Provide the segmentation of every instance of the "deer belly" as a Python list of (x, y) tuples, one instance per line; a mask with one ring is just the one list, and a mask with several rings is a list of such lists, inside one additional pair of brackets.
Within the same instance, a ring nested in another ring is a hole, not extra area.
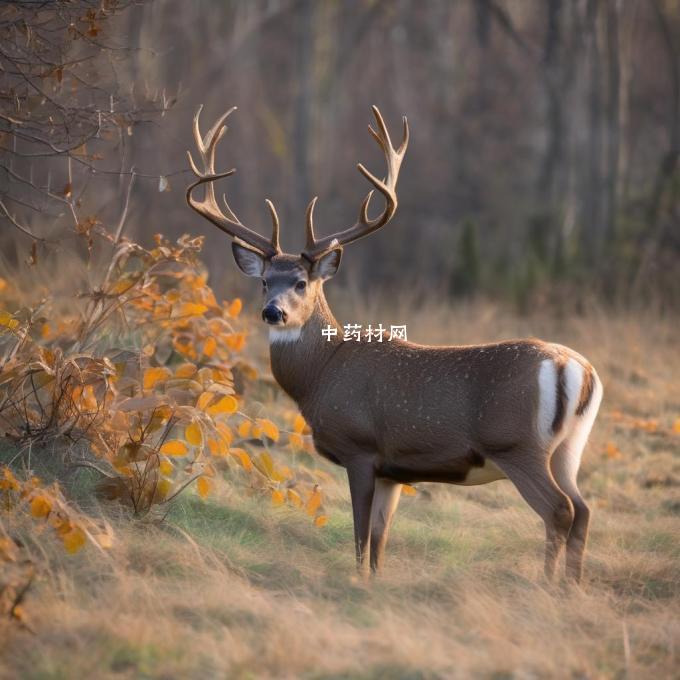
[(420, 452), (404, 453), (380, 462), (376, 470), (377, 476), (387, 478), (404, 483), (427, 482), (437, 482), (461, 485), (479, 485), (505, 478), (503, 472), (489, 460), (477, 452), (472, 450), (462, 456), (455, 456), (424, 454)]

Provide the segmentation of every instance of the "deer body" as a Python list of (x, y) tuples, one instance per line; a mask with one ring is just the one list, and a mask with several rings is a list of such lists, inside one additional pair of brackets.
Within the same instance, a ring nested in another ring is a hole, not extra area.
[[(360, 170), (385, 197), (387, 207), (379, 217), (370, 221), (367, 211), (371, 193), (363, 202), (358, 222), (347, 230), (322, 240), (315, 239), (313, 225), (314, 198), (307, 211), (307, 246), (301, 257), (282, 253), (278, 245), (278, 217), (269, 202), (274, 231), (270, 242), (243, 226), (226, 204), (226, 216), (215, 204), (212, 181), (233, 173), (214, 173), (214, 148), (224, 131), (221, 118), (203, 140), (195, 119), (195, 137), (205, 165), (202, 172), (191, 162), (198, 179), (186, 193), (191, 206), (238, 240), (232, 246), (236, 262), (245, 274), (262, 279), (264, 293), (263, 318), (270, 326), (271, 368), (276, 381), (295, 400), (311, 428), (317, 452), (347, 469), (352, 502), (357, 563), (363, 569), (369, 555), (373, 571), (381, 566), (389, 528), (404, 483), (431, 481), (465, 485), (481, 484), (508, 477), (546, 525), (545, 573), (551, 578), (563, 547), (567, 547), (567, 574), (580, 581), (590, 513), (577, 487), (580, 459), (602, 398), (602, 386), (594, 369), (581, 355), (566, 347), (532, 339), (471, 346), (429, 347), (401, 341), (346, 341), (325, 299), (323, 284), (339, 268), (342, 246), (385, 225), (396, 209), (396, 181), (409, 136), (404, 121), (404, 140), (397, 151), (393, 148), (383, 121), (374, 107), (379, 133), (369, 128), (383, 150), (389, 167), (386, 180), (379, 180), (360, 165)], [(200, 203), (192, 197), (193, 188), (206, 183), (206, 199)], [(329, 342), (321, 330), (330, 325), (339, 331)]]

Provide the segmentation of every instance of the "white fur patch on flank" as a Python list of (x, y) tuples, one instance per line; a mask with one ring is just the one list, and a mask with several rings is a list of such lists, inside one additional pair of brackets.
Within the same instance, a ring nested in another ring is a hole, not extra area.
[(296, 327), (292, 328), (286, 328), (282, 329), (276, 328), (270, 328), (269, 335), (270, 344), (295, 342), (300, 338), (301, 332), (301, 327)]
[(539, 398), (538, 400), (537, 429), (542, 442), (547, 444), (553, 439), (552, 424), (555, 417), (556, 407), (557, 383), (557, 367), (555, 363), (552, 359), (546, 359), (541, 362), (538, 375)]
[(567, 400), (567, 405), (565, 417), (565, 421), (574, 416), (580, 397), (584, 375), (584, 369), (581, 363), (571, 357), (567, 362), (564, 369), (564, 383)]

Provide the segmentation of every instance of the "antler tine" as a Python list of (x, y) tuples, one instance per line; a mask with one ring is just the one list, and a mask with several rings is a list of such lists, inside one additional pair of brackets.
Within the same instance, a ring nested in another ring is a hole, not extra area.
[(348, 229), (317, 240), (314, 235), (313, 222), (313, 214), (316, 198), (311, 201), (307, 209), (307, 218), (306, 222), (307, 240), (303, 255), (310, 260), (316, 259), (327, 251), (362, 238), (386, 225), (394, 215), (397, 207), (396, 186), (401, 165), (408, 146), (409, 134), (407, 119), (403, 116), (403, 137), (399, 148), (395, 149), (392, 144), (388, 129), (378, 108), (374, 105), (372, 109), (377, 125), (377, 130), (370, 125), (368, 127), (369, 132), (384, 153), (387, 169), (386, 177), (381, 180), (366, 169), (360, 162), (356, 167), (385, 199), (385, 208), (379, 216), (372, 220), (368, 216), (368, 207), (374, 191), (370, 191), (361, 204), (358, 221)]
[(270, 212), (271, 217), (272, 221), (272, 231), (271, 244), (277, 252), (281, 252), (279, 239), (280, 233), (280, 225), (278, 216), (274, 205), (269, 199), (265, 199), (265, 202)]
[[(193, 133), (195, 142), (202, 165), (202, 169), (197, 166), (190, 152), (187, 152), (191, 168), (197, 178), (187, 189), (186, 198), (189, 206), (224, 232), (268, 257), (280, 254), (279, 235), (279, 221), (273, 204), (267, 200), (267, 204), (272, 218), (272, 237), (268, 239), (243, 225), (228, 204), (225, 196), (222, 196), (226, 213), (221, 210), (215, 198), (214, 181), (235, 174), (235, 169), (219, 173), (215, 173), (215, 150), (227, 129), (224, 122), (237, 108), (233, 107), (224, 113), (207, 132), (205, 136), (201, 135), (199, 122), (202, 105), (198, 109), (193, 120)], [(199, 201), (193, 197), (193, 190), (200, 185), (205, 185), (204, 199)]]

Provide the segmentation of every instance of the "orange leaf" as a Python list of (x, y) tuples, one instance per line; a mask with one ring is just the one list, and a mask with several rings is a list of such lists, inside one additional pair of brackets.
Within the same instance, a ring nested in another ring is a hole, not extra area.
[(152, 367), (152, 368), (148, 368), (144, 371), (143, 380), (143, 385), (144, 389), (150, 389), (159, 382), (165, 380), (172, 374), (166, 367)]
[[(270, 454), (264, 450), (254, 462), (255, 465), (263, 474), (271, 479), (276, 479), (274, 464)], [(277, 479), (276, 481), (281, 481)]]
[(238, 403), (235, 397), (231, 395), (227, 395), (223, 397), (216, 403), (207, 409), (208, 414), (212, 415), (223, 414), (231, 414), (236, 412), (238, 408)]
[(184, 442), (179, 440), (171, 440), (166, 442), (161, 446), (160, 451), (163, 454), (170, 456), (179, 456), (179, 457), (187, 455), (188, 451), (188, 448)]
[(233, 318), (237, 317), (240, 313), (242, 309), (242, 304), (241, 299), (237, 298), (232, 301), (227, 310), (228, 314)]
[(680, 434), (680, 418), (677, 418), (674, 423), (673, 426), (672, 430), (674, 434)]
[(196, 373), (197, 369), (196, 365), (190, 362), (179, 364), (175, 371), (175, 378), (190, 378)]
[(306, 511), (310, 516), (314, 516), (321, 505), (322, 499), (321, 493), (317, 485), (314, 489), (307, 502)]
[(272, 502), (275, 506), (279, 506), (284, 504), (285, 500), (284, 494), (279, 490), (274, 489), (271, 494)]
[(202, 431), (200, 427), (196, 422), (191, 422), (185, 429), (185, 438), (188, 443), (193, 446), (200, 446), (203, 442), (203, 436)]
[(252, 471), (253, 465), (249, 455), (244, 449), (240, 448), (234, 448), (230, 450), (231, 454), (238, 459), (243, 468), (247, 471)]
[(257, 421), (263, 433), (269, 438), (276, 442), (279, 440), (279, 429), (271, 420), (267, 419), (258, 419)]
[(210, 336), (205, 340), (203, 348), (203, 354), (207, 357), (212, 357), (217, 347), (217, 343), (214, 337)]
[(290, 433), (288, 436), (288, 442), (291, 448), (295, 450), (302, 449), (304, 443), (300, 434), (294, 433)]
[(296, 414), (293, 425), (294, 432), (298, 434), (302, 434), (306, 426), (306, 422), (304, 418), (301, 414)]
[(63, 535), (62, 540), (65, 548), (68, 553), (73, 554), (79, 551), (86, 544), (86, 536), (84, 532), (80, 527), (74, 526), (72, 529)]
[(287, 489), (287, 497), (289, 502), (296, 507), (300, 508), (303, 506), (303, 502), (300, 496), (297, 492), (292, 489)]
[(238, 429), (238, 433), (241, 438), (245, 438), (249, 436), (252, 428), (252, 424), (249, 420), (244, 420), (239, 424)]
[(322, 527), (326, 525), (329, 518), (325, 515), (318, 515), (314, 520), (314, 525), (318, 527)]
[(162, 502), (166, 498), (172, 487), (172, 482), (168, 479), (163, 478), (158, 481), (154, 494), (153, 498), (154, 502)]
[(38, 518), (47, 517), (51, 511), (51, 504), (48, 499), (43, 496), (36, 496), (31, 502), (31, 514), (34, 518)]
[(162, 460), (159, 464), (159, 470), (162, 475), (167, 477), (172, 475), (174, 468), (173, 464), (167, 460)]
[(212, 400), (214, 398), (215, 394), (211, 392), (203, 392), (199, 397), (197, 401), (196, 407), (201, 410), (205, 410), (208, 405)]
[(227, 446), (229, 446), (233, 440), (233, 434), (230, 428), (224, 423), (221, 422), (216, 425), (216, 428), (219, 433)]
[(202, 498), (207, 498), (211, 493), (213, 488), (213, 484), (212, 480), (203, 476), (198, 479), (197, 485), (197, 489), (199, 494)]
[(196, 303), (184, 303), (180, 308), (179, 316), (200, 316), (204, 314), (208, 309), (207, 305)]

